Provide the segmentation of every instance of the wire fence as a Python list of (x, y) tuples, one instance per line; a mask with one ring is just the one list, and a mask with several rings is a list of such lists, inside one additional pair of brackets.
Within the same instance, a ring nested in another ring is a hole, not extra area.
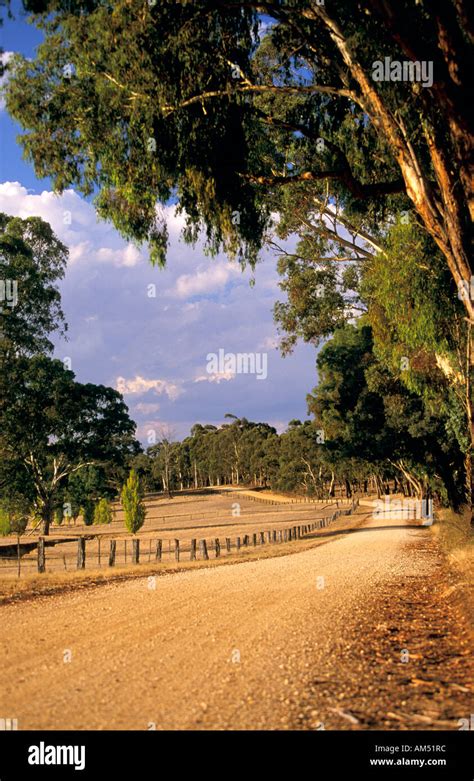
[(246, 531), (234, 536), (216, 536), (199, 538), (192, 536), (164, 539), (153, 534), (149, 536), (120, 535), (107, 537), (83, 534), (73, 538), (55, 539), (40, 537), (35, 541), (4, 546), (0, 554), (0, 571), (19, 575), (25, 574), (79, 570), (157, 562), (178, 563), (185, 560), (195, 561), (235, 554), (258, 546), (283, 544), (304, 538), (316, 531), (326, 528), (341, 516), (352, 514), (359, 504), (355, 499), (348, 508), (338, 509), (331, 515), (295, 525)]

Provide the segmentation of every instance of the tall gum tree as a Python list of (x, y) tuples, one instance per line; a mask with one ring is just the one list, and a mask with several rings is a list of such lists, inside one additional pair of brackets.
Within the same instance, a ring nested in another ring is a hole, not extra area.
[[(96, 208), (130, 239), (149, 243), (152, 260), (164, 262), (167, 242), (166, 224), (156, 205), (176, 196), (186, 216), (185, 238), (193, 242), (203, 228), (211, 251), (222, 249), (254, 263), (270, 218), (269, 199), (277, 188), (299, 181), (343, 198), (345, 213), (365, 212), (369, 228), (390, 203), (414, 210), (442, 252), (458, 290), (471, 290), (474, 151), (471, 80), (473, 32), (466, 0), (354, 0), (279, 2), (194, 0), (152, 4), (137, 0), (89, 2), (26, 0), (25, 7), (46, 30), (46, 39), (33, 62), (12, 58), (6, 92), (7, 108), (26, 130), (20, 142), (39, 175), (51, 177), (58, 191), (72, 185), (88, 195), (97, 190)], [(432, 62), (433, 83), (374, 81), (373, 64), (387, 57), (396, 62)], [(468, 294), (461, 296), (470, 324), (474, 319), (474, 299)], [(474, 443), (474, 426), (471, 408), (471, 438)], [(470, 376), (474, 351), (470, 341)]]

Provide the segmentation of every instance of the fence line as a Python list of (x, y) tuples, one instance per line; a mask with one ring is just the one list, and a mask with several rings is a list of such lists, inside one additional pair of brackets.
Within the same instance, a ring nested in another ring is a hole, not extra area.
[[(189, 547), (178, 539), (174, 539), (172, 547), (170, 539), (168, 554), (171, 559), (173, 555), (177, 563), (181, 562), (183, 553), (189, 552), (189, 560), (209, 560), (211, 550), (216, 558), (220, 558), (224, 549), (229, 554), (240, 551), (245, 548), (279, 544), (302, 539), (315, 531), (327, 528), (340, 517), (352, 514), (359, 505), (359, 499), (352, 501), (351, 506), (345, 509), (337, 509), (333, 514), (316, 520), (282, 529), (262, 530), (236, 537), (234, 545), (230, 537), (215, 538), (208, 547), (208, 540), (193, 538), (189, 541)], [(141, 539), (135, 536), (131, 541), (131, 563), (138, 566), (145, 555), (150, 563), (152, 557), (152, 539)], [(87, 544), (98, 540), (84, 536), (79, 536), (77, 542), (76, 570), (86, 569), (86, 562), (91, 562), (92, 556)], [(109, 569), (117, 565), (117, 539), (110, 539), (107, 555), (103, 555), (99, 539), (96, 551), (97, 561), (100, 567), (101, 556), (106, 559)], [(40, 537), (37, 543), (37, 572), (42, 573), (47, 571), (47, 562), (45, 538)], [(163, 562), (163, 539), (155, 539), (153, 559), (157, 562)], [(124, 563), (127, 564), (128, 549), (127, 544), (131, 539), (123, 539)], [(65, 569), (67, 569), (65, 556), (63, 556)], [(144, 548), (148, 542), (148, 551)]]
[(323, 503), (327, 505), (334, 505), (338, 506), (339, 501), (344, 501), (342, 497), (338, 498), (331, 497), (327, 498), (316, 498), (304, 497), (289, 499), (285, 499), (285, 501), (281, 501), (264, 497), (246, 494), (244, 491), (253, 489), (241, 489), (241, 492), (237, 489), (228, 489), (230, 490), (216, 492), (221, 496), (233, 493), (239, 493), (245, 499), (259, 503), (269, 504), (275, 506), (283, 507), (287, 505), (300, 504), (314, 504)]

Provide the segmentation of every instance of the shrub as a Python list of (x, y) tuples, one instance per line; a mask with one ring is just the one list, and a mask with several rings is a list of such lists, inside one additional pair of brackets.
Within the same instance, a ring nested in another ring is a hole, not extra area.
[(125, 518), (125, 524), (128, 531), (135, 534), (143, 525), (146, 514), (146, 510), (143, 503), (141, 490), (137, 473), (132, 468), (128, 479), (122, 489), (121, 498), (122, 504), (124, 508)]
[(0, 507), (0, 536), (6, 536), (10, 534), (12, 530), (11, 527), (10, 516), (8, 512), (4, 508)]
[(28, 524), (29, 515), (28, 514), (28, 506), (26, 502), (20, 500), (13, 502), (7, 501), (0, 503), (0, 536), (5, 536), (12, 534), (22, 535), (25, 531)]
[(112, 512), (109, 501), (103, 497), (97, 504), (95, 508), (94, 515), (94, 524), (110, 524), (112, 521)]
[(94, 524), (94, 503), (89, 500), (83, 503), (82, 512), (84, 524), (88, 526)]
[(27, 527), (28, 523), (28, 516), (19, 514), (10, 518), (10, 522), (11, 532), (16, 534), (20, 536), (24, 533)]

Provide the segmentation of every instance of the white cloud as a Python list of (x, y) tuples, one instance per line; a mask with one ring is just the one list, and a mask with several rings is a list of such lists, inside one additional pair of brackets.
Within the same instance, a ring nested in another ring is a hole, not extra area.
[(217, 262), (206, 268), (200, 267), (194, 274), (184, 274), (179, 276), (174, 287), (170, 293), (180, 298), (186, 298), (197, 295), (206, 295), (223, 289), (230, 279), (241, 274), (241, 268), (233, 263), (224, 261)]
[(194, 381), (196, 383), (203, 382), (207, 382), (220, 384), (221, 381), (230, 381), (236, 378), (236, 373), (229, 371), (223, 371), (225, 372), (208, 373), (210, 374), (202, 375), (198, 376)]
[(118, 377), (116, 381), (116, 387), (120, 394), (127, 395), (144, 394), (151, 390), (161, 396), (164, 392), (168, 397), (172, 401), (178, 398), (183, 392), (179, 384), (170, 383), (165, 380), (157, 379), (147, 379), (138, 375), (131, 379), (126, 379), (123, 377)]
[(38, 194), (32, 193), (18, 182), (5, 182), (0, 185), (0, 211), (23, 218), (38, 216), (49, 222), (57, 236), (69, 247), (69, 264), (103, 262), (118, 267), (132, 267), (144, 261), (144, 257), (134, 244), (126, 242), (108, 224), (98, 221), (93, 205), (84, 200), (72, 189), (65, 190), (61, 195), (45, 190)]
[[(7, 65), (10, 60), (13, 56), (14, 52), (10, 51), (5, 51), (0, 54), (0, 61), (3, 66)], [(0, 78), (0, 90), (6, 84), (8, 77), (8, 70)], [(0, 94), (0, 111), (3, 111), (5, 108), (5, 102), (2, 96)]]
[(159, 411), (160, 407), (160, 403), (141, 403), (134, 405), (133, 410), (145, 415), (150, 415), (154, 414)]
[(129, 244), (124, 248), (116, 250), (106, 247), (100, 248), (96, 253), (98, 260), (112, 263), (117, 266), (125, 266), (132, 267), (138, 264), (141, 259), (141, 253), (133, 244)]
[(280, 344), (279, 338), (274, 336), (266, 336), (263, 340), (259, 345), (258, 349), (270, 350), (279, 348)]

